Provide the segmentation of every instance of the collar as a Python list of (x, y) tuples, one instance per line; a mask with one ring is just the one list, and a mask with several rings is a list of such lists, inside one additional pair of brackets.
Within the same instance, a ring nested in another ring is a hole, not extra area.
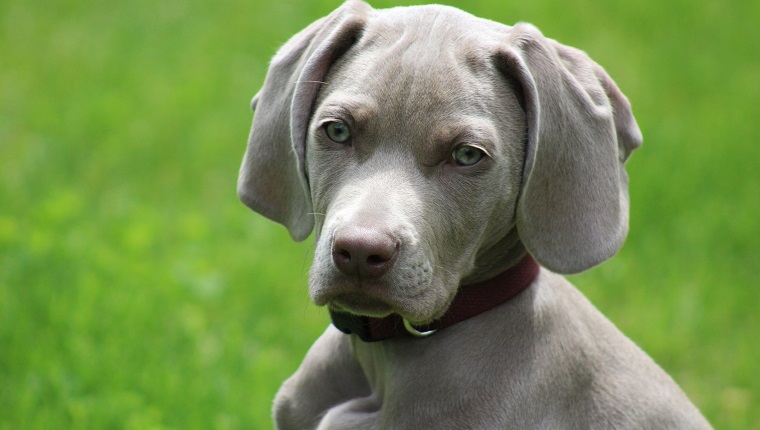
[(394, 314), (381, 318), (359, 316), (348, 313), (329, 310), (333, 325), (341, 331), (347, 334), (356, 334), (365, 342), (379, 341), (394, 337), (411, 335), (423, 337), (489, 310), (513, 298), (530, 286), (538, 274), (540, 266), (528, 253), (515, 265), (493, 278), (474, 284), (463, 286), (459, 289), (449, 308), (442, 317), (426, 325), (414, 327), (407, 321), (398, 315)]

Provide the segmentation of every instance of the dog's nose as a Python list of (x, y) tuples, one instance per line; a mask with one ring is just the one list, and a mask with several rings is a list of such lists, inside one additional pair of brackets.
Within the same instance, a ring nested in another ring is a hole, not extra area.
[(389, 234), (374, 229), (364, 228), (341, 228), (334, 235), (332, 254), (333, 261), (340, 271), (346, 274), (363, 278), (379, 278), (389, 271), (395, 262), (399, 247), (398, 241)]

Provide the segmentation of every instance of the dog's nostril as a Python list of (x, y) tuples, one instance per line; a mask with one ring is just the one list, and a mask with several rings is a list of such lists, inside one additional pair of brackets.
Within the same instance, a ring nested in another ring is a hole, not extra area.
[(385, 258), (379, 255), (370, 255), (367, 259), (367, 263), (370, 265), (379, 265), (389, 261), (389, 258)]
[(350, 262), (352, 258), (350, 252), (346, 250), (341, 249), (336, 251), (335, 252), (339, 258), (347, 262)]

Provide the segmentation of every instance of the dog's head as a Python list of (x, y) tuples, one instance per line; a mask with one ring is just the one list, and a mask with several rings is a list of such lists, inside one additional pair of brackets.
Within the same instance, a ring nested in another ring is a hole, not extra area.
[(373, 317), (397, 312), (413, 323), (427, 323), (444, 313), (459, 286), (495, 275), (519, 258), (526, 248), (541, 265), (561, 273), (577, 273), (612, 257), (622, 244), (628, 229), (628, 191), (624, 162), (642, 140), (628, 102), (604, 70), (582, 52), (548, 39), (528, 23), (510, 27), (477, 18), (453, 8), (436, 6), (374, 10), (361, 1), (349, 1), (330, 15), (312, 24), (283, 46), (272, 61), (264, 86), (253, 100), (255, 116), (238, 183), (239, 198), (254, 210), (286, 226), (295, 240), (303, 240), (315, 229), (316, 251), (310, 275), (310, 295), (315, 304)]

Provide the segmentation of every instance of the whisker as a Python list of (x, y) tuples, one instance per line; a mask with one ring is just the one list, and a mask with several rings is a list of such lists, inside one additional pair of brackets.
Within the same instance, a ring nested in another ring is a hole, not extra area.
[(453, 273), (448, 269), (442, 266), (437, 265), (433, 265), (434, 269), (438, 269), (444, 272), (450, 276), (453, 276)]

